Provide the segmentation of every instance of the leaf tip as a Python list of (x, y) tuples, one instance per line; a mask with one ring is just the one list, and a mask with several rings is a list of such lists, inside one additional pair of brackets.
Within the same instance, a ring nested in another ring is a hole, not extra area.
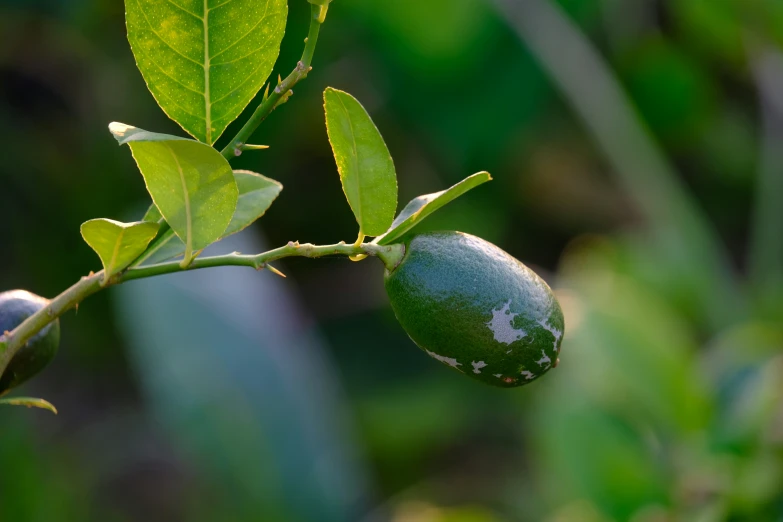
[(44, 409), (49, 411), (56, 415), (59, 414), (55, 406), (46, 400), (37, 398), (21, 397), (17, 397), (15, 398), (10, 398), (0, 399), (0, 404), (4, 404), (14, 406), (22, 406), (30, 408), (35, 408)]
[(113, 135), (120, 145), (124, 144), (126, 139), (129, 135), (136, 128), (120, 122), (111, 122), (109, 125), (109, 132)]

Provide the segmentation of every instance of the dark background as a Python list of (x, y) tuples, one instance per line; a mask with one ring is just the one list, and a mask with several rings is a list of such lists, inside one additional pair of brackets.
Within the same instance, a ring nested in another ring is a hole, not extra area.
[[(566, 330), (561, 367), (532, 386), (511, 391), (490, 389), (448, 370), (422, 354), (398, 326), (383, 291), (382, 268), (376, 261), (288, 260), (278, 266), (289, 278), (225, 268), (134, 283), (93, 296), (62, 320), (62, 351), (46, 372), (17, 392), (52, 400), (61, 414), (5, 407), (0, 412), (0, 521), (156, 521), (201, 520), (458, 522), (783, 521), (783, 82), (783, 2), (771, 0), (336, 0), (329, 11), (310, 76), (253, 136), (271, 150), (246, 154), (235, 164), (280, 180), (286, 188), (262, 221), (222, 248), (255, 251), (297, 240), (322, 244), (355, 239), (357, 226), (345, 200), (325, 133), (321, 94), (326, 85), (347, 90), (362, 101), (383, 133), (397, 165), (401, 205), (420, 194), (439, 191), (482, 169), (495, 179), (429, 218), (421, 229), (457, 229), (492, 241), (538, 271), (556, 289), (566, 313)], [(106, 126), (116, 120), (159, 132), (185, 134), (159, 110), (137, 71), (125, 36), (123, 3), (115, 0), (0, 0), (0, 289), (22, 288), (51, 297), (100, 264), (79, 236), (79, 224), (95, 217), (136, 220), (150, 202), (130, 154), (114, 142)], [(291, 0), (288, 30), (274, 75), (289, 73), (301, 53), (309, 6), (304, 0)], [(218, 145), (239, 129), (241, 117)]]

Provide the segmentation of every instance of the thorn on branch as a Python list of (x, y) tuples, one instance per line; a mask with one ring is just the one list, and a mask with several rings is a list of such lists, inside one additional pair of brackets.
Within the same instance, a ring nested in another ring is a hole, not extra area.
[(270, 272), (283, 278), (287, 278), (287, 276), (283, 273), (277, 269), (272, 266), (267, 264), (266, 267)]
[(265, 150), (271, 148), (267, 145), (261, 145), (245, 144), (241, 144), (239, 148), (243, 151), (250, 151)]

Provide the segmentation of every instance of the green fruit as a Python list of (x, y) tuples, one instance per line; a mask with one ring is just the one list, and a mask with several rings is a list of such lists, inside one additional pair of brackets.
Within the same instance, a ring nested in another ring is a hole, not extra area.
[(557, 364), (564, 328), (563, 313), (550, 288), (540, 277), (522, 263), (494, 245), (477, 237), (457, 232), (440, 232), (417, 235), (407, 242), (405, 257), (394, 270), (386, 273), (385, 286), (397, 319), (414, 342), (432, 357), (471, 377), (493, 386), (514, 387), (532, 382)]
[[(0, 379), (0, 395), (26, 381), (41, 371), (49, 364), (56, 354), (59, 346), (60, 334), (59, 319), (48, 325), (27, 342), (13, 357)], [(17, 290), (0, 293), (0, 334), (14, 329), (26, 319), (48, 304), (48, 300), (23, 290)]]

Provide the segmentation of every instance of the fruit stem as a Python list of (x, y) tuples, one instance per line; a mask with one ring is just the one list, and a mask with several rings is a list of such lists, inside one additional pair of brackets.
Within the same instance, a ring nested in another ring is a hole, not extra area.
[(391, 245), (387, 245), (391, 248), (388, 250), (379, 252), (376, 255), (384, 264), (389, 273), (393, 272), (399, 265), (402, 261), (405, 255), (406, 250), (404, 244), (395, 244)]
[(265, 268), (273, 261), (289, 257), (300, 257), (317, 258), (336, 255), (351, 256), (361, 255), (375, 256), (382, 260), (389, 271), (393, 270), (399, 263), (404, 255), (404, 245), (398, 244), (385, 246), (369, 243), (357, 245), (348, 245), (344, 242), (336, 244), (320, 246), (295, 242), (290, 242), (285, 246), (256, 255), (242, 255), (238, 253), (195, 259), (190, 265), (183, 267), (180, 261), (175, 261), (148, 266), (131, 268), (113, 276), (103, 285), (103, 271), (85, 276), (81, 280), (52, 300), (43, 308), (31, 316), (11, 332), (0, 332), (0, 376), (4, 372), (8, 364), (21, 347), (30, 339), (49, 324), (71, 309), (77, 307), (83, 300), (105, 288), (129, 281), (185, 271), (224, 266), (243, 266), (261, 270)]

